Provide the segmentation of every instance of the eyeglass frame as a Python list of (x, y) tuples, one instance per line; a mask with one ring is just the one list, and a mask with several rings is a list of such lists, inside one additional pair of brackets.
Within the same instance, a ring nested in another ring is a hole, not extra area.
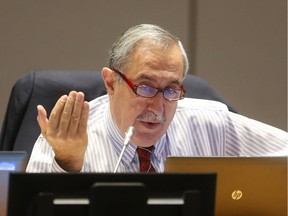
[[(176, 89), (170, 88), (161, 89), (145, 85), (145, 86), (149, 87), (153, 89), (155, 89), (158, 91), (152, 97), (148, 97), (141, 95), (137, 93), (137, 88), (138, 90), (139, 85), (133, 84), (133, 82), (128, 79), (122, 72), (116, 69), (110, 69), (112, 70), (117, 74), (125, 81), (135, 94), (144, 98), (152, 98), (156, 96), (159, 92), (162, 92), (163, 98), (169, 101), (175, 101), (179, 100), (184, 99), (186, 95), (186, 91), (184, 85), (182, 84), (180, 85), (180, 89)], [(166, 90), (172, 90), (181, 91), (180, 97), (176, 99), (172, 99), (166, 98), (164, 92)]]

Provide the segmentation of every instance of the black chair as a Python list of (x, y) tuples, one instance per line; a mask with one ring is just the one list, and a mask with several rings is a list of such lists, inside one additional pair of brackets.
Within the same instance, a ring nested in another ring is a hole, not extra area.
[[(107, 93), (102, 78), (101, 73), (94, 71), (31, 71), (19, 79), (13, 86), (1, 131), (0, 150), (26, 151), (30, 155), (35, 142), (40, 133), (40, 129), (36, 120), (37, 114), (36, 106), (40, 104), (46, 108), (48, 115), (61, 95), (69, 93), (72, 90), (81, 91), (85, 93), (85, 97), (87, 101), (91, 100)], [(225, 102), (224, 98), (212, 88), (201, 78), (193, 75), (188, 75), (184, 81), (184, 85), (187, 91), (187, 97), (196, 98), (200, 98), (219, 101), (225, 103), (231, 111), (236, 112), (235, 109)]]

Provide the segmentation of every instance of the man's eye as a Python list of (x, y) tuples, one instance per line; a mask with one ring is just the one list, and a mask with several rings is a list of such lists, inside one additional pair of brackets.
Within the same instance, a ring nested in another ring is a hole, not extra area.
[(138, 87), (144, 90), (148, 90), (152, 88), (149, 86), (143, 85), (141, 85)]
[(137, 93), (143, 96), (150, 97), (154, 96), (157, 92), (157, 89), (154, 88), (149, 86), (144, 85), (140, 85), (139, 87), (138, 85), (137, 92)]
[(177, 94), (177, 90), (171, 89), (165, 89), (166, 93), (169, 94)]

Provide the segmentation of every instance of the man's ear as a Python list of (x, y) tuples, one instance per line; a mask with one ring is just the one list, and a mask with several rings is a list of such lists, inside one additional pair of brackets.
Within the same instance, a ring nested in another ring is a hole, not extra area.
[(107, 92), (109, 96), (110, 94), (110, 96), (114, 94), (114, 87), (116, 76), (115, 77), (115, 72), (109, 68), (108, 67), (104, 67), (102, 70), (102, 76)]

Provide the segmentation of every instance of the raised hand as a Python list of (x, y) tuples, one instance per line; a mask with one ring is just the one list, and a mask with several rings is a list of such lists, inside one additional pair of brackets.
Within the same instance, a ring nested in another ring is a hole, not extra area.
[(37, 106), (38, 113), (37, 120), (40, 127), (43, 135), (47, 140), (52, 147), (55, 153), (55, 158), (58, 164), (65, 170), (69, 172), (77, 172), (81, 170), (83, 163), (85, 151), (88, 143), (87, 126), (88, 117), (89, 109), (89, 105), (87, 101), (84, 101), (84, 94), (81, 92), (71, 91), (68, 96), (64, 95), (58, 100), (51, 112), (49, 119), (47, 117), (47, 113), (45, 109), (41, 104)]

